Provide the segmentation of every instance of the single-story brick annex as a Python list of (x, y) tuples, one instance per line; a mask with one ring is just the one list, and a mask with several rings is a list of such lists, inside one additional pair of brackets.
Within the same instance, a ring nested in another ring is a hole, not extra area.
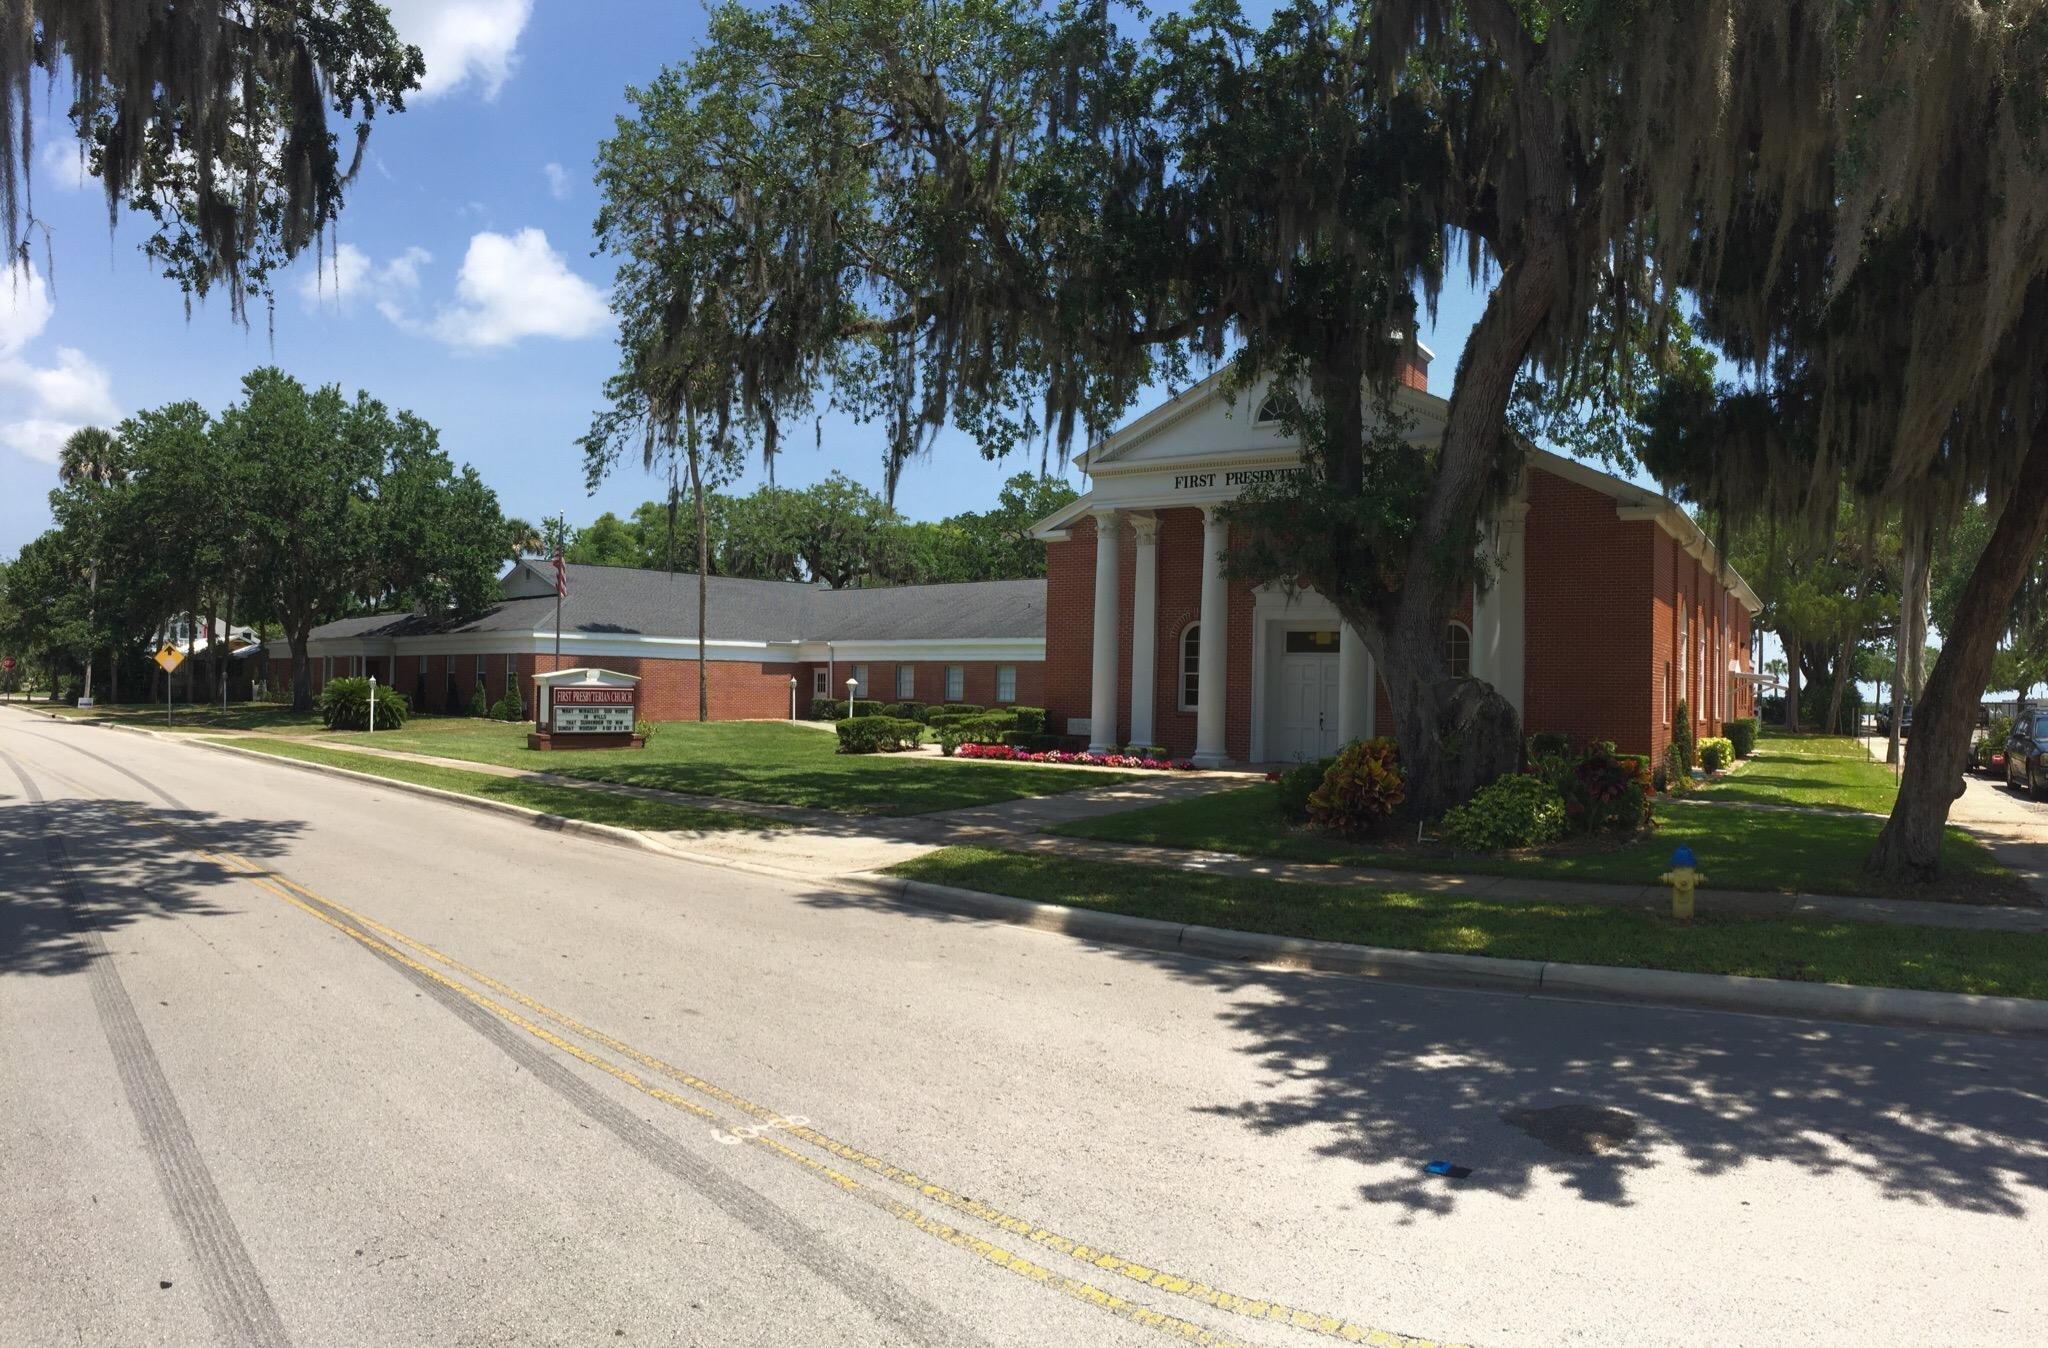
[[(710, 715), (715, 719), (774, 719), (808, 715), (812, 698), (844, 697), (847, 678), (857, 679), (858, 696), (880, 700), (1042, 706), (1046, 584), (1042, 579), (838, 590), (821, 585), (711, 577), (708, 591), (707, 660)], [(315, 693), (332, 676), (371, 674), (413, 698), (415, 706), (435, 711), (466, 708), (479, 685), (492, 703), (514, 688), (529, 713), (535, 705), (533, 676), (558, 668), (597, 667), (640, 676), (643, 718), (693, 720), (697, 713), (697, 581), (696, 574), (568, 564), (558, 664), (553, 563), (528, 559), (515, 564), (500, 583), (502, 600), (480, 615), (459, 622), (390, 614), (340, 620), (314, 629), (308, 647)], [(269, 652), (274, 678), (287, 677), (289, 651), (274, 641)]]

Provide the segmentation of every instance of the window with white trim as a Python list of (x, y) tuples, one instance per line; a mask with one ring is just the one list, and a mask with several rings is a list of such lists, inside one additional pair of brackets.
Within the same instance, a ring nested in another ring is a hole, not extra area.
[(1190, 623), (1182, 632), (1179, 643), (1178, 688), (1178, 709), (1190, 713), (1198, 709), (1199, 701), (1200, 623)]
[(475, 661), (474, 679), (476, 687), (481, 688), (486, 687), (487, 679), (486, 655), (482, 654), (477, 654)]
[(812, 674), (812, 697), (821, 699), (830, 697), (828, 670), (823, 667), (814, 667)]
[(1016, 667), (1012, 665), (997, 665), (995, 670), (996, 682), (995, 700), (999, 703), (1013, 703), (1017, 700), (1016, 681)]
[[(515, 654), (507, 654), (505, 658), (504, 671), (504, 686), (506, 694), (513, 694), (518, 689), (517, 658)], [(523, 708), (523, 696), (521, 700)]]
[(1453, 621), (1447, 625), (1444, 640), (1444, 659), (1452, 677), (1469, 677), (1471, 668), (1471, 631), (1462, 623)]
[[(1676, 681), (1676, 698), (1686, 701), (1689, 688), (1688, 677), (1689, 673), (1688, 656), (1690, 637), (1688, 615), (1684, 601), (1680, 599), (1677, 604), (1678, 634), (1676, 645), (1677, 662)], [(1688, 700), (1688, 715), (1691, 710)]]
[(865, 700), (868, 696), (868, 666), (864, 664), (857, 664), (850, 667), (850, 676), (855, 682), (853, 697), (860, 700)]
[(915, 699), (915, 665), (903, 662), (896, 667), (896, 694), (898, 701), (909, 701)]
[(949, 702), (964, 702), (964, 665), (947, 665), (945, 671), (945, 700)]
[(424, 653), (417, 656), (417, 672), (419, 676), (424, 677), (428, 671), (428, 656)]

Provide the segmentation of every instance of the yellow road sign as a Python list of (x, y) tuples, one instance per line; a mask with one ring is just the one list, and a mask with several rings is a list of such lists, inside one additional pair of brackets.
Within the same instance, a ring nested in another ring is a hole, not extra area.
[(184, 654), (172, 645), (166, 644), (156, 654), (154, 658), (156, 663), (168, 673), (173, 672), (182, 663), (185, 658)]

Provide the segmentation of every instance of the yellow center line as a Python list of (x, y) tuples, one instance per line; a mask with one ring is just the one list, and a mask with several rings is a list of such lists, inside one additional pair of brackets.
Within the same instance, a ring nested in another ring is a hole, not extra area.
[(279, 881), (398, 943), (408, 946), (573, 1033), (822, 1149), (832, 1155), (913, 1190), (931, 1200), (1054, 1251), (1153, 1288), (1238, 1315), (1289, 1326), (1347, 1342), (1366, 1343), (1378, 1348), (1436, 1348), (1434, 1341), (1409, 1337), (1365, 1326), (1342, 1317), (1292, 1307), (1269, 1298), (1248, 1297), (1093, 1246), (1028, 1219), (958, 1193), (745, 1098), (588, 1025), (427, 944), (281, 876)]
[[(319, 910), (318, 903), (387, 932), (392, 930), (235, 854), (215, 851), (186, 834), (120, 802), (110, 802), (134, 821), (187, 846), (197, 855), (222, 866), (257, 888), (310, 915), (381, 956), (413, 970), (546, 1043), (598, 1069), (650, 1097), (720, 1125), (726, 1121), (712, 1111), (568, 1041), (493, 1000)], [(1253, 1348), (1241, 1341), (1218, 1334), (1202, 1326), (1125, 1299), (1085, 1281), (1061, 1275), (997, 1245), (939, 1222), (920, 1210), (863, 1186), (859, 1181), (764, 1135), (747, 1139), (847, 1193), (860, 1197), (924, 1234), (973, 1253), (991, 1265), (1126, 1320), (1208, 1348)], [(1423, 1342), (1390, 1336), (1374, 1342), (1406, 1348)], [(285, 886), (309, 897), (311, 904), (287, 891)], [(426, 948), (408, 938), (396, 937), (417, 948)]]

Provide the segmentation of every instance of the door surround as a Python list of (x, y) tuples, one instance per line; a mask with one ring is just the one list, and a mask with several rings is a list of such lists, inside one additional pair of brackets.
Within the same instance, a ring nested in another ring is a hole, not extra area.
[(1269, 583), (1254, 589), (1251, 662), (1251, 719), (1249, 760), (1253, 763), (1275, 762), (1279, 736), (1275, 695), (1279, 681), (1278, 657), (1273, 653), (1287, 630), (1342, 630), (1342, 622), (1333, 604), (1312, 590), (1296, 589), (1291, 595), (1279, 584)]

